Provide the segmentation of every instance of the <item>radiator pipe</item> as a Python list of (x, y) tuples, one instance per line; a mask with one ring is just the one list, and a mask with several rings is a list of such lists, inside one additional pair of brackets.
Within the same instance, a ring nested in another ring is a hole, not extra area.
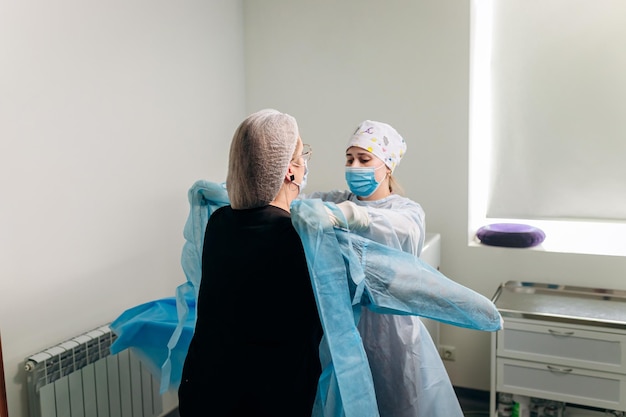
[(30, 360), (26, 362), (24, 368), (26, 372), (32, 372), (35, 368), (36, 364), (34, 361)]

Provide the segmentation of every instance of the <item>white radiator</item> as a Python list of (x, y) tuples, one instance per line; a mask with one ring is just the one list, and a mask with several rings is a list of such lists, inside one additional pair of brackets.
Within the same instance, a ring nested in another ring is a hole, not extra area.
[(116, 355), (111, 355), (109, 348), (115, 339), (115, 334), (106, 325), (49, 348), (26, 359), (25, 367), (27, 375), (28, 397), (30, 417), (154, 417), (162, 414), (162, 399), (160, 395), (158, 382), (133, 353), (127, 349)]

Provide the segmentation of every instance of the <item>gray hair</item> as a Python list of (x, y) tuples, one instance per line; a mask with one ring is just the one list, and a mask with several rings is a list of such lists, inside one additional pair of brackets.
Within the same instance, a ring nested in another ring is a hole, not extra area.
[(264, 109), (249, 115), (238, 127), (231, 142), (228, 171), (226, 183), (231, 206), (235, 209), (248, 209), (266, 205), (275, 199), (283, 183), (290, 162), (293, 158), (299, 134), (298, 126), (295, 118), (289, 115), (273, 109)]

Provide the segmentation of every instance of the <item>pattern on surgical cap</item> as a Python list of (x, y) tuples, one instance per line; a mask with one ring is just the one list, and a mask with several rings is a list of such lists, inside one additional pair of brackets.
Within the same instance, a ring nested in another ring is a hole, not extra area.
[(354, 146), (362, 148), (370, 152), (383, 161), (388, 168), (393, 172), (400, 162), (406, 151), (407, 147), (406, 143), (400, 134), (391, 126), (385, 123), (367, 120), (359, 125), (350, 139), (348, 143), (347, 148)]

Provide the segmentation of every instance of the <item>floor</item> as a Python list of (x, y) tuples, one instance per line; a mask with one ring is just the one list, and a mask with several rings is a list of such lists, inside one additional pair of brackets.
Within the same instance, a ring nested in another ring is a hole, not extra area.
[(489, 391), (478, 390), (455, 387), (456, 394), (462, 409), (465, 417), (489, 417)]
[[(489, 392), (464, 388), (457, 388), (455, 390), (465, 417), (489, 417)], [(179, 417), (178, 410), (175, 409), (164, 417)]]

